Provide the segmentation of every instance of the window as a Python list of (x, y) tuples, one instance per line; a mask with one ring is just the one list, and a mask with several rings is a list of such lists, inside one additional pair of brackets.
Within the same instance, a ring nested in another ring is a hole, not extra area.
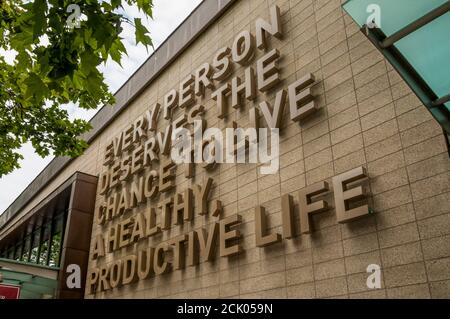
[(23, 248), (21, 261), (28, 262), (29, 258), (30, 249), (31, 243), (31, 237), (29, 234), (25, 239), (24, 246)]
[(32, 244), (31, 248), (29, 261), (33, 263), (37, 263), (38, 259), (38, 253), (40, 241), (40, 228), (36, 229), (35, 229), (32, 235)]
[(61, 246), (61, 233), (57, 233), (52, 236), (50, 252), (49, 261), (49, 266), (57, 266), (59, 265), (59, 261)]
[(51, 224), (51, 220), (45, 224), (42, 228), (43, 229), (42, 234), (39, 252), (39, 258), (38, 263), (41, 265), (47, 265), (48, 263), (49, 244), (50, 238)]
[(20, 261), (22, 254), (22, 241), (21, 241), (16, 244), (15, 249), (14, 260), (19, 261)]
[(42, 225), (34, 229), (31, 233), (19, 236), (10, 246), (0, 247), (0, 258), (10, 259), (18, 261), (34, 263), (45, 266), (59, 267), (60, 257), (62, 246), (62, 242), (64, 234), (64, 227), (67, 216), (67, 211), (65, 210), (46, 220)]
[(54, 221), (53, 229), (54, 229), (53, 233), (51, 237), (50, 245), (49, 264), (49, 266), (59, 266), (61, 249), (61, 243), (62, 239), (63, 227), (64, 216), (65, 215), (61, 214), (55, 218)]
[(11, 246), (8, 251), (8, 258), (10, 259), (14, 259), (14, 246)]

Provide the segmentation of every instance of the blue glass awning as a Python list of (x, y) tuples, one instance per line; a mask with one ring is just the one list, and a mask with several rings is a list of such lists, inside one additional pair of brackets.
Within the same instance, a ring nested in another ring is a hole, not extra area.
[[(400, 74), (448, 134), (450, 133), (450, 0), (348, 0), (343, 6), (344, 10), (350, 15), (379, 50)], [(374, 4), (379, 6), (380, 12), (377, 28), (366, 28), (373, 11), (367, 9)]]
[(20, 299), (33, 299), (54, 298), (57, 286), (57, 282), (56, 280), (43, 277), (21, 272), (15, 271), (8, 269), (0, 269), (0, 273), (2, 274), (2, 283), (16, 286), (20, 287)]
[(1, 283), (20, 287), (20, 292), (19, 299), (31, 299), (54, 298), (56, 294), (58, 272), (59, 268), (37, 265), (33, 263), (23, 262), (8, 259), (0, 258), (0, 271)]

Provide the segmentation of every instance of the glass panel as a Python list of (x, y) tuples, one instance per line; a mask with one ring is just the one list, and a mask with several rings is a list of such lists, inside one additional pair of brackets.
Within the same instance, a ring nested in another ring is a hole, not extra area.
[(13, 246), (9, 248), (8, 253), (8, 259), (14, 259), (14, 248)]
[[(55, 267), (58, 267), (60, 262), (61, 257), (60, 257), (64, 235), (64, 231), (67, 214), (67, 209), (63, 209), (53, 213), (53, 216), (43, 222), (41, 227), (38, 228), (24, 234), (16, 235), (15, 238), (9, 238), (13, 245), (4, 246), (0, 246), (0, 258), (5, 258), (20, 261), (34, 263), (41, 265), (47, 265)], [(26, 225), (28, 229), (32, 229), (31, 225)]]
[[(448, 33), (450, 29), (450, 12), (424, 26), (397, 42), (395, 45), (438, 96), (442, 97), (450, 93), (450, 58), (450, 42), (448, 39)], [(449, 0), (435, 0), (431, 1), (415, 0), (351, 0), (344, 4), (344, 8), (360, 26), (364, 25), (371, 14), (366, 11), (369, 4), (378, 4), (381, 9), (381, 30), (388, 36), (411, 23), (436, 8), (447, 2)], [(449, 102), (446, 107), (450, 106)]]
[[(450, 58), (450, 42), (448, 38), (450, 27), (450, 11), (398, 41), (394, 45), (428, 85), (436, 95), (440, 98), (450, 94)], [(345, 10), (356, 22), (360, 26), (365, 25), (369, 17), (373, 17), (373, 11), (369, 10), (369, 5), (375, 4), (380, 6), (380, 28), (385, 35), (389, 36), (444, 4), (448, 3), (448, 0), (394, 0), (349, 0), (342, 6)], [(443, 115), (439, 116), (435, 113), (436, 119), (445, 127), (449, 127), (448, 119)], [(450, 102), (447, 102), (443, 107), (450, 111)]]
[(396, 43), (396, 46), (405, 57), (439, 97), (442, 97), (450, 93), (450, 43), (449, 39), (450, 21), (450, 12), (449, 12), (406, 37)]
[(64, 214), (60, 214), (62, 215), (57, 216), (54, 221), (54, 225), (53, 229), (54, 231), (52, 235), (51, 242), (49, 261), (49, 266), (59, 266), (60, 258), (61, 246), (63, 227), (63, 222)]
[(38, 259), (38, 253), (40, 237), (40, 228), (36, 230), (33, 233), (32, 238), (33, 236), (32, 244), (29, 261), (33, 263), (37, 263)]
[(24, 248), (23, 249), (22, 256), (21, 260), (27, 262), (29, 258), (29, 254), (31, 245), (31, 237), (30, 235), (25, 238)]
[(16, 243), (15, 251), (14, 260), (19, 261), (20, 261), (22, 254), (22, 242), (21, 242), (17, 244)]
[(47, 260), (49, 249), (50, 233), (51, 223), (52, 222), (48, 223), (44, 226), (44, 231), (42, 236), (40, 250), (39, 255), (39, 259), (38, 263), (42, 265), (47, 265)]
[(51, 243), (51, 247), (49, 259), (49, 266), (59, 266), (59, 261), (61, 246), (61, 232), (54, 234), (52, 237)]
[(41, 243), (41, 244), (38, 263), (41, 265), (47, 265), (47, 259), (49, 248), (49, 240), (47, 240)]
[(374, 4), (379, 5), (381, 10), (381, 28), (386, 35), (389, 36), (426, 14), (447, 2), (449, 0), (367, 0), (349, 0), (344, 4), (344, 8), (360, 27), (366, 24), (368, 17), (370, 17), (372, 12), (367, 12), (369, 5)]

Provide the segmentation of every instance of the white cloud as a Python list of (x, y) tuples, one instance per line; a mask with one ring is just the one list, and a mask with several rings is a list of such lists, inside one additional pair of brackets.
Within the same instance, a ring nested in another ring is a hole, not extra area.
[[(155, 48), (157, 48), (170, 34), (192, 11), (202, 0), (154, 0), (153, 20), (145, 20), (143, 13), (138, 12), (137, 7), (133, 6), (125, 6), (125, 12), (132, 21), (136, 17), (143, 18), (142, 22), (147, 27), (151, 34)], [(32, 145), (28, 143), (21, 148), (20, 153), (25, 157), (21, 162), (21, 168), (6, 176), (0, 178), (0, 215), (9, 206), (26, 187), (42, 170), (47, 164), (51, 161), (52, 157), (42, 158), (34, 152)], [(128, 52), (128, 56), (125, 56), (122, 61), (123, 69), (116, 62), (109, 62), (100, 69), (104, 72), (106, 81), (112, 92), (116, 92), (149, 56), (152, 52), (148, 52), (142, 44), (135, 46), (134, 35), (134, 29), (130, 26), (125, 26), (124, 31), (122, 35), (125, 41), (125, 46)], [(95, 114), (97, 110), (83, 110), (76, 108), (74, 104), (63, 107), (68, 111), (71, 118), (78, 118), (89, 119)], [(10, 53), (0, 52), (0, 54), (7, 55), (7, 59), (12, 59), (15, 57)]]
[(18, 52), (10, 50), (5, 51), (4, 49), (0, 48), (0, 55), (4, 57), (5, 58), (5, 62), (9, 64), (13, 64), (13, 62)]

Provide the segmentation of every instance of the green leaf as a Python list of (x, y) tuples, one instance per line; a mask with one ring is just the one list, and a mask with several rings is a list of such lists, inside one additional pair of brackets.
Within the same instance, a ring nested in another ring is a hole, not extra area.
[(44, 34), (45, 29), (47, 25), (46, 10), (47, 12), (47, 1), (45, 0), (34, 0), (33, 7), (34, 24), (33, 27), (33, 38), (37, 40), (40, 36)]
[(36, 99), (41, 100), (46, 94), (48, 90), (48, 89), (45, 84), (38, 75), (34, 73), (30, 73), (29, 75), (24, 82), (26, 86), (26, 96), (29, 97), (36, 97)]
[(151, 38), (146, 34), (149, 34), (149, 32), (145, 26), (142, 23), (140, 18), (135, 18), (134, 20), (135, 24), (135, 28), (136, 44), (141, 43), (145, 45), (146, 46), (152, 46), (152, 42)]
[[(129, 23), (129, 19), (119, 8), (126, 4), (134, 6), (151, 18), (153, 5), (151, 0), (114, 0), (106, 1), (80, 0), (72, 1), (81, 7), (86, 19), (80, 27), (69, 31), (65, 26), (68, 15), (64, 8), (71, 1), (47, 0), (0, 0), (0, 48), (7, 50), (15, 50), (17, 54), (12, 64), (7, 64), (1, 55), (0, 58), (0, 177), (20, 167), (19, 162), (22, 157), (18, 151), (23, 144), (30, 142), (38, 155), (45, 156), (49, 154), (75, 156), (80, 155), (89, 145), (78, 137), (90, 129), (89, 122), (77, 119), (70, 119), (68, 112), (61, 106), (70, 102), (81, 108), (94, 109), (106, 104), (114, 104), (115, 99), (109, 90), (102, 73), (98, 70), (98, 66), (111, 59), (120, 64), (123, 56), (126, 52), (123, 40), (120, 36), (124, 23)], [(141, 19), (135, 19), (135, 42), (147, 46), (152, 44), (149, 31), (142, 24)], [(42, 36), (48, 39), (48, 43), (41, 42)]]
[(17, 33), (12, 34), (10, 38), (10, 44), (11, 48), (19, 52), (20, 53), (22, 52), (34, 42), (33, 33), (30, 28), (19, 28)]
[(146, 0), (137, 0), (137, 4), (139, 9), (140, 9), (145, 13), (151, 18), (153, 18), (152, 14), (152, 10), (153, 6), (152, 1)]
[(115, 9), (116, 9), (121, 6), (122, 2), (121, 0), (111, 0), (111, 6)]
[(121, 59), (123, 54), (127, 54), (126, 48), (120, 40), (116, 40), (112, 45), (110, 50), (109, 53), (112, 59), (122, 67), (121, 63)]
[(85, 50), (81, 55), (81, 63), (79, 67), (79, 68), (83, 73), (85, 76), (89, 76), (91, 73), (96, 71), (96, 67), (101, 63), (101, 60), (93, 51), (89, 50)]

